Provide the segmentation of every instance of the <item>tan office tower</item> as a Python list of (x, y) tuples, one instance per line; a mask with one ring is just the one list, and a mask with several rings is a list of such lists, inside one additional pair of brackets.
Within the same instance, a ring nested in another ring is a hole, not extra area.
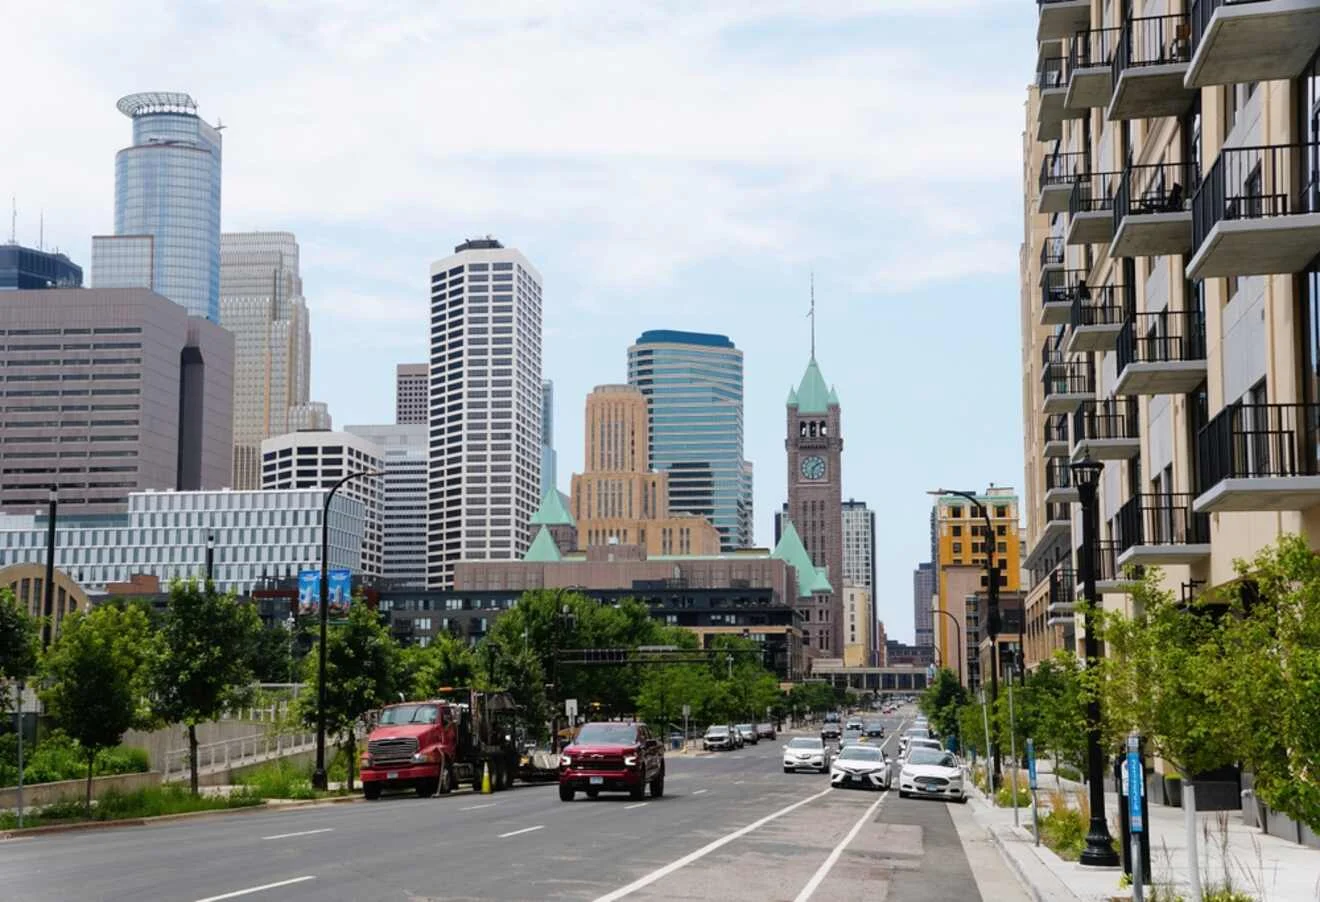
[(1249, 559), (1284, 533), (1301, 534), (1313, 547), (1320, 536), (1320, 287), (1320, 153), (1320, 5), (1294, 0), (1136, 4), (1093, 1), (1037, 3), (1038, 77), (1028, 107), (1026, 158), (1041, 161), (1024, 175), (1029, 219), (1023, 252), (1023, 328), (1029, 535), (1028, 652), (1038, 660), (1053, 644), (1048, 618), (1071, 609), (1082, 536), (1070, 463), (1088, 457), (1104, 465), (1098, 486), (1099, 555), (1094, 588), (1106, 608), (1126, 608), (1121, 572), (1126, 565), (1159, 566), (1166, 588), (1186, 600), (1235, 579), (1234, 559)]
[(250, 490), (261, 488), (261, 440), (295, 430), (303, 423), (290, 421), (290, 411), (308, 404), (310, 385), (310, 324), (299, 271), (299, 245), (290, 232), (223, 233), (220, 254), (220, 322), (235, 338), (233, 489)]
[(396, 425), (424, 424), (428, 422), (429, 399), (428, 395), (429, 365), (425, 363), (411, 363), (396, 365)]
[(572, 511), (578, 527), (578, 541), (581, 547), (615, 544), (645, 546), (648, 555), (717, 554), (721, 548), (718, 531), (703, 517), (688, 516), (670, 517), (668, 501), (668, 474), (647, 471), (649, 449), (647, 400), (639, 389), (626, 385), (597, 386), (587, 398), (585, 420), (585, 473), (572, 476)]

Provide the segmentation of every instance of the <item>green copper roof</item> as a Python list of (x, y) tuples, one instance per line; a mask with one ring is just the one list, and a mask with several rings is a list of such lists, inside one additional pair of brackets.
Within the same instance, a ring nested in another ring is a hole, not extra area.
[[(797, 406), (799, 413), (822, 414), (827, 413), (832, 396), (813, 355), (796, 392), (796, 404), (790, 399), (790, 406)], [(836, 397), (833, 402), (837, 403)]]
[(797, 394), (794, 388), (790, 387), (790, 390), (786, 404), (791, 407), (797, 406), (798, 402)]
[(797, 577), (799, 597), (808, 597), (817, 592), (832, 592), (832, 588), (823, 575), (814, 565), (794, 525), (791, 520), (786, 522), (786, 527), (778, 544), (770, 555), (772, 559), (782, 560), (794, 568)]
[(533, 542), (523, 558), (524, 562), (533, 562), (544, 563), (561, 561), (562, 557), (548, 529), (543, 525), (538, 532)]
[(528, 522), (532, 525), (565, 525), (576, 526), (576, 521), (564, 506), (560, 494), (556, 488), (551, 486), (544, 495), (536, 512)]
[(838, 406), (840, 402), (836, 390), (834, 386), (831, 386), (829, 394), (828, 403), (834, 406)]

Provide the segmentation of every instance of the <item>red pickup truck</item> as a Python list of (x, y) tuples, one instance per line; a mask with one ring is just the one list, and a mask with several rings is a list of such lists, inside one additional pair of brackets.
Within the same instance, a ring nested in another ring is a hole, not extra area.
[(665, 769), (663, 746), (645, 724), (626, 722), (596, 722), (583, 725), (571, 745), (562, 750), (559, 765), (559, 794), (561, 801), (572, 801), (579, 790), (592, 799), (597, 798), (600, 792), (628, 792), (633, 799), (643, 799), (648, 784), (654, 799), (663, 796)]

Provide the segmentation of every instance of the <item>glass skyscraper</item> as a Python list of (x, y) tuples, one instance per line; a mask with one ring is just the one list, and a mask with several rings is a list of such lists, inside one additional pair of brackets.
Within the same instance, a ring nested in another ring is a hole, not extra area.
[(133, 145), (118, 152), (115, 165), (115, 235), (93, 238), (93, 287), (146, 287), (183, 306), (190, 313), (219, 323), (221, 164), (221, 132), (198, 117), (196, 102), (186, 93), (146, 92), (120, 98), (117, 109), (133, 120)]
[(628, 381), (647, 397), (650, 435), (650, 469), (669, 472), (670, 513), (706, 516), (719, 532), (723, 551), (753, 545), (752, 465), (744, 459), (743, 356), (727, 336), (669, 330), (654, 330), (643, 333), (628, 351)]
[(83, 287), (83, 270), (64, 254), (26, 247), (13, 243), (0, 246), (0, 290), (15, 290)]

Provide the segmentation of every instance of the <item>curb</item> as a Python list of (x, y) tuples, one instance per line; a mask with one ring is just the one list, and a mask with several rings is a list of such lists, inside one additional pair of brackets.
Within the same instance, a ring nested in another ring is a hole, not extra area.
[(264, 800), (263, 804), (225, 809), (211, 809), (150, 817), (84, 821), (0, 831), (0, 842), (28, 837), (124, 827), (138, 827), (205, 817), (234, 815), (244, 813), (282, 811), (339, 804), (364, 802), (360, 795), (336, 798), (305, 800)]

